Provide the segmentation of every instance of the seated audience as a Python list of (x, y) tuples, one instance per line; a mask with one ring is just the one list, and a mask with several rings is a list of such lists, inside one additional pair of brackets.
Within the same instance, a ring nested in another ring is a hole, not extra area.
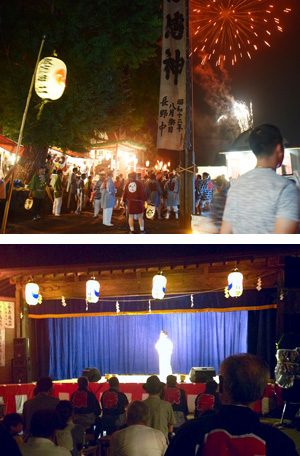
[(6, 456), (22, 456), (18, 445), (14, 438), (10, 435), (6, 427), (0, 422), (0, 430), (1, 454), (5, 455)]
[(108, 381), (110, 388), (102, 394), (101, 399), (101, 404), (103, 412), (102, 418), (103, 424), (103, 429), (109, 434), (123, 427), (126, 423), (126, 416), (125, 411), (128, 405), (128, 401), (127, 397), (124, 393), (120, 391), (119, 384), (119, 380), (115, 377), (111, 377)]
[(59, 400), (58, 398), (52, 397), (53, 393), (53, 383), (51, 378), (47, 377), (43, 377), (38, 380), (36, 388), (36, 396), (31, 399), (27, 400), (24, 404), (23, 410), (24, 428), (24, 442), (28, 439), (31, 420), (33, 413), (39, 410), (43, 410), (48, 409), (55, 410)]
[(94, 393), (88, 390), (88, 385), (89, 383), (87, 377), (78, 377), (78, 388), (71, 396), (71, 402), (73, 406), (74, 413), (73, 416), (73, 422), (82, 426), (86, 431), (94, 434), (94, 440), (96, 441), (101, 433), (102, 427), (102, 422), (100, 417), (101, 411), (100, 405)]
[(146, 424), (152, 428), (160, 430), (164, 435), (167, 442), (169, 441), (168, 434), (172, 433), (175, 422), (175, 418), (173, 410), (171, 404), (161, 399), (161, 394), (164, 388), (164, 383), (160, 382), (159, 378), (155, 375), (148, 377), (146, 384), (143, 385), (143, 389), (150, 395), (144, 402), (148, 406), (150, 410), (150, 414)]
[(161, 431), (148, 427), (146, 423), (150, 413), (148, 406), (144, 402), (138, 401), (134, 401), (128, 406), (127, 415), (127, 427), (114, 433), (111, 438), (110, 447), (110, 456), (163, 456), (167, 447), (165, 438)]
[(188, 411), (186, 395), (185, 391), (176, 385), (176, 376), (170, 374), (167, 378), (167, 384), (165, 390), (164, 400), (170, 403), (173, 409), (176, 421), (174, 427), (175, 433), (179, 427), (184, 423), (189, 412)]
[(67, 448), (71, 452), (72, 456), (77, 456), (82, 448), (84, 441), (84, 429), (81, 425), (77, 425), (73, 423), (72, 418), (73, 411), (73, 407), (71, 402), (66, 400), (61, 400), (56, 407), (56, 411), (58, 415), (59, 419), (59, 424), (57, 429), (55, 432), (55, 441), (57, 445)]
[(23, 423), (24, 423), (23, 419), (21, 415), (17, 413), (11, 413), (4, 416), (3, 423), (6, 428), (11, 436), (15, 439), (18, 445), (21, 446), (24, 442), (22, 437), (20, 434), (22, 433), (23, 429)]
[(70, 456), (70, 451), (65, 448), (58, 446), (54, 443), (55, 435), (55, 431), (58, 427), (59, 421), (57, 413), (53, 410), (39, 410), (32, 415), (30, 431), (30, 437), (27, 443), (21, 446), (20, 449), (23, 456)]
[(213, 380), (206, 382), (206, 388), (204, 393), (199, 393), (195, 400), (195, 410), (194, 414), (195, 418), (199, 417), (208, 412), (218, 411), (220, 404), (219, 396), (217, 390), (218, 384)]
[(210, 414), (191, 420), (182, 426), (170, 444), (166, 452), (166, 456), (208, 456), (219, 455), (252, 456), (256, 455), (277, 456), (287, 455), (294, 456), (298, 454), (293, 441), (286, 435), (279, 430), (268, 425), (260, 422), (259, 417), (253, 410), (256, 401), (262, 398), (270, 375), (267, 363), (257, 356), (250, 354), (239, 354), (230, 356), (223, 361), (220, 367), (220, 376), (219, 393), (222, 406), (218, 413)]

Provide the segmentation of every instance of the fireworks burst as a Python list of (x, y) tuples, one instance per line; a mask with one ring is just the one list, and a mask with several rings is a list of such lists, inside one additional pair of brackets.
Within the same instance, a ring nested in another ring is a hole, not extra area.
[(292, 10), (287, 8), (276, 11), (276, 7), (267, 0), (191, 0), (190, 7), (190, 22), (192, 37), (192, 51), (202, 56), (202, 65), (209, 59), (218, 66), (228, 61), (234, 66), (238, 59), (247, 56), (250, 60), (253, 52), (256, 51), (263, 45), (270, 47), (270, 40), (273, 33), (283, 31), (279, 17), (281, 12), (288, 13)]

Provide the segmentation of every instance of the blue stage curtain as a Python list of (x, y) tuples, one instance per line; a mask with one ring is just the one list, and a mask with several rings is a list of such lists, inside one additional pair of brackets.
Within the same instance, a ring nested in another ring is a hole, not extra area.
[(137, 374), (149, 375), (158, 373), (158, 355), (154, 346), (158, 339), (161, 330), (166, 330), (173, 344), (172, 365), (173, 373), (188, 373), (193, 366), (213, 366), (218, 373), (219, 363), (228, 355), (240, 352), (247, 352), (247, 341), (248, 311), (243, 311), (227, 312), (184, 313), (94, 317), (60, 318), (48, 318), (48, 324), (50, 347), (50, 376), (56, 380), (79, 377), (85, 367), (97, 367), (103, 375), (107, 373), (124, 375)]

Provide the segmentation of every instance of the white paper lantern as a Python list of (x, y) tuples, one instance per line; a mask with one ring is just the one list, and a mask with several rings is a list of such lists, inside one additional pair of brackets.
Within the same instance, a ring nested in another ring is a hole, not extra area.
[(86, 301), (90, 303), (97, 303), (99, 299), (100, 283), (95, 280), (88, 280), (86, 283)]
[(59, 59), (55, 57), (48, 57), (41, 60), (38, 66), (35, 82), (35, 90), (38, 96), (43, 99), (51, 100), (55, 100), (59, 99), (62, 95), (64, 91), (66, 83), (67, 68), (64, 62)]
[(238, 297), (242, 295), (243, 291), (243, 276), (240, 272), (236, 271), (234, 271), (228, 275), (228, 287), (229, 295), (232, 297)]
[(165, 276), (161, 273), (161, 274), (156, 275), (153, 277), (152, 288), (152, 297), (155, 299), (163, 299), (165, 293), (167, 280)]
[(33, 283), (27, 283), (25, 289), (25, 298), (28, 305), (36, 305), (38, 304), (39, 292), (39, 287), (37, 284)]

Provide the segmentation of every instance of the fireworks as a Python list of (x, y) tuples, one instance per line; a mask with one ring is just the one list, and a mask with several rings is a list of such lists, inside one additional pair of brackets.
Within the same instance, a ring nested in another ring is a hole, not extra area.
[(191, 0), (190, 5), (190, 23), (192, 39), (192, 51), (202, 56), (202, 65), (209, 59), (217, 65), (228, 62), (235, 66), (238, 59), (246, 56), (251, 60), (252, 53), (264, 45), (270, 47), (270, 41), (273, 33), (283, 31), (280, 21), (280, 16), (281, 12), (288, 13), (292, 10), (288, 8), (282, 9), (277, 8), (267, 0)]
[(233, 98), (231, 100), (231, 106), (229, 106), (230, 111), (226, 114), (223, 114), (218, 118), (217, 123), (229, 122), (233, 117), (237, 122), (239, 127), (240, 133), (242, 133), (252, 128), (253, 126), (253, 116), (252, 101), (249, 107), (246, 103), (242, 101), (238, 101)]

